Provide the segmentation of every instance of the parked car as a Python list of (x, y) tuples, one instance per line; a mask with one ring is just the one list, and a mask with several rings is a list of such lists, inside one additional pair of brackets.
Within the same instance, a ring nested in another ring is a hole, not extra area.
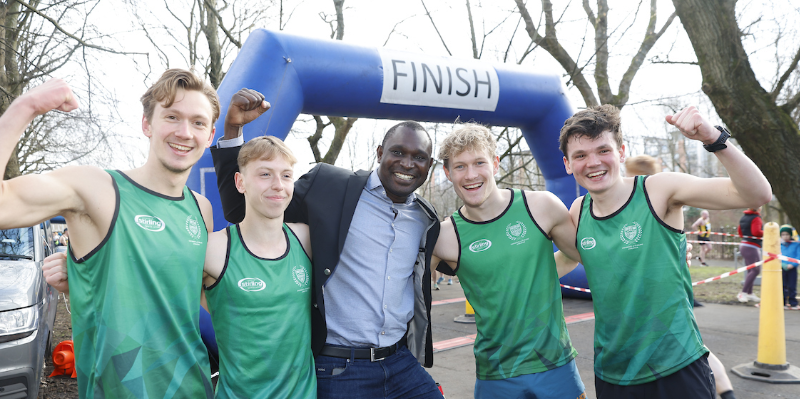
[(50, 356), (53, 347), (52, 334), (57, 308), (58, 292), (45, 282), (42, 272), (43, 259), (54, 251), (50, 221), (46, 221), (36, 226), (4, 230), (0, 230), (0, 398), (37, 398), (44, 367), (45, 356)]

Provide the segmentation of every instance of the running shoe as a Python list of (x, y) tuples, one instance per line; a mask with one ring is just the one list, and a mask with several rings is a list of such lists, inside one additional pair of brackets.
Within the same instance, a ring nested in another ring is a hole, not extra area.
[(748, 302), (748, 294), (744, 293), (745, 292), (740, 292), (737, 296), (738, 301), (742, 303), (744, 303)]
[(760, 298), (754, 294), (746, 294), (748, 300), (756, 302), (760, 302)]

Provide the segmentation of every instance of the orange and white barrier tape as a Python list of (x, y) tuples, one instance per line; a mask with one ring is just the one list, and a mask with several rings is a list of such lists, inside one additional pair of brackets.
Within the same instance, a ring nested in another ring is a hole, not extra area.
[(800, 263), (800, 260), (782, 255), (767, 253), (768, 256), (774, 257), (779, 259), (780, 260), (789, 262), (794, 263)]
[[(718, 276), (713, 277), (700, 281), (692, 283), (692, 286), (695, 286), (714, 281), (722, 279), (762, 265), (764, 263), (776, 259), (786, 258), (781, 260), (795, 261), (800, 263), (800, 260), (795, 259), (773, 254), (768, 254), (769, 256), (767, 259), (742, 267), (730, 272), (724, 273)], [(578, 291), (583, 292), (591, 293), (590, 289), (575, 287), (563, 284), (560, 284), (561, 287)]]
[(736, 242), (729, 242), (709, 241), (690, 240), (686, 240), (687, 243), (700, 244), (706, 244), (727, 245), (734, 245), (738, 246), (742, 243)]
[(744, 236), (740, 236), (737, 234), (726, 233), (714, 232), (708, 232), (695, 231), (691, 232), (687, 232), (686, 234), (706, 234), (722, 236), (734, 237), (738, 238), (757, 239), (761, 239), (764, 237)]
[(754, 268), (760, 266), (764, 263), (773, 260), (777, 258), (776, 256), (770, 254), (770, 255), (767, 259), (742, 267), (730, 272), (724, 273), (718, 276), (709, 278), (708, 279), (692, 283), (692, 286), (696, 286), (702, 284), (713, 281), (728, 277), (732, 275), (737, 274), (743, 271)]

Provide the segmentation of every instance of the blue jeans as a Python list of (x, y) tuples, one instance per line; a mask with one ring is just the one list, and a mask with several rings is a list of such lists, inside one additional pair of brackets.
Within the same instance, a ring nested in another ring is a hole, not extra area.
[(474, 397), (480, 399), (506, 399), (510, 398), (519, 399), (525, 398), (538, 399), (585, 399), (585, 389), (574, 360), (566, 364), (551, 370), (504, 379), (496, 380), (486, 380), (476, 379)]
[(315, 358), (315, 363), (318, 399), (377, 399), (381, 398), (414, 399), (443, 398), (433, 379), (410, 352), (407, 347), (403, 346), (394, 354), (380, 361), (372, 362), (368, 359), (349, 359), (325, 356), (320, 355)]

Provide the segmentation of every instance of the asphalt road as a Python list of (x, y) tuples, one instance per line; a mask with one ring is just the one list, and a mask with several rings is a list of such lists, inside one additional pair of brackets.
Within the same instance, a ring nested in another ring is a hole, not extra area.
[[(737, 399), (788, 398), (800, 399), (800, 384), (772, 384), (740, 378), (729, 371), (732, 367), (757, 360), (759, 311), (756, 307), (748, 307), (713, 304), (706, 304), (694, 311), (706, 346), (726, 365)], [(434, 306), (432, 310), (433, 334), (435, 345), (434, 366), (429, 371), (436, 381), (442, 385), (447, 399), (472, 399), (475, 381), (475, 367), (472, 346), (468, 337), (476, 333), (475, 325), (457, 323), (452, 320), (465, 313), (465, 303), (457, 299), (465, 297), (459, 283), (448, 285), (444, 283), (439, 291), (433, 291)], [(595, 398), (593, 364), (593, 341), (594, 319), (578, 320), (592, 313), (592, 301), (566, 298), (562, 301), (571, 339), (579, 354), (576, 361), (582, 379), (586, 387), (587, 398)], [(800, 311), (785, 311), (786, 347), (788, 363), (800, 367)], [(448, 300), (456, 300), (451, 303), (436, 303)]]

